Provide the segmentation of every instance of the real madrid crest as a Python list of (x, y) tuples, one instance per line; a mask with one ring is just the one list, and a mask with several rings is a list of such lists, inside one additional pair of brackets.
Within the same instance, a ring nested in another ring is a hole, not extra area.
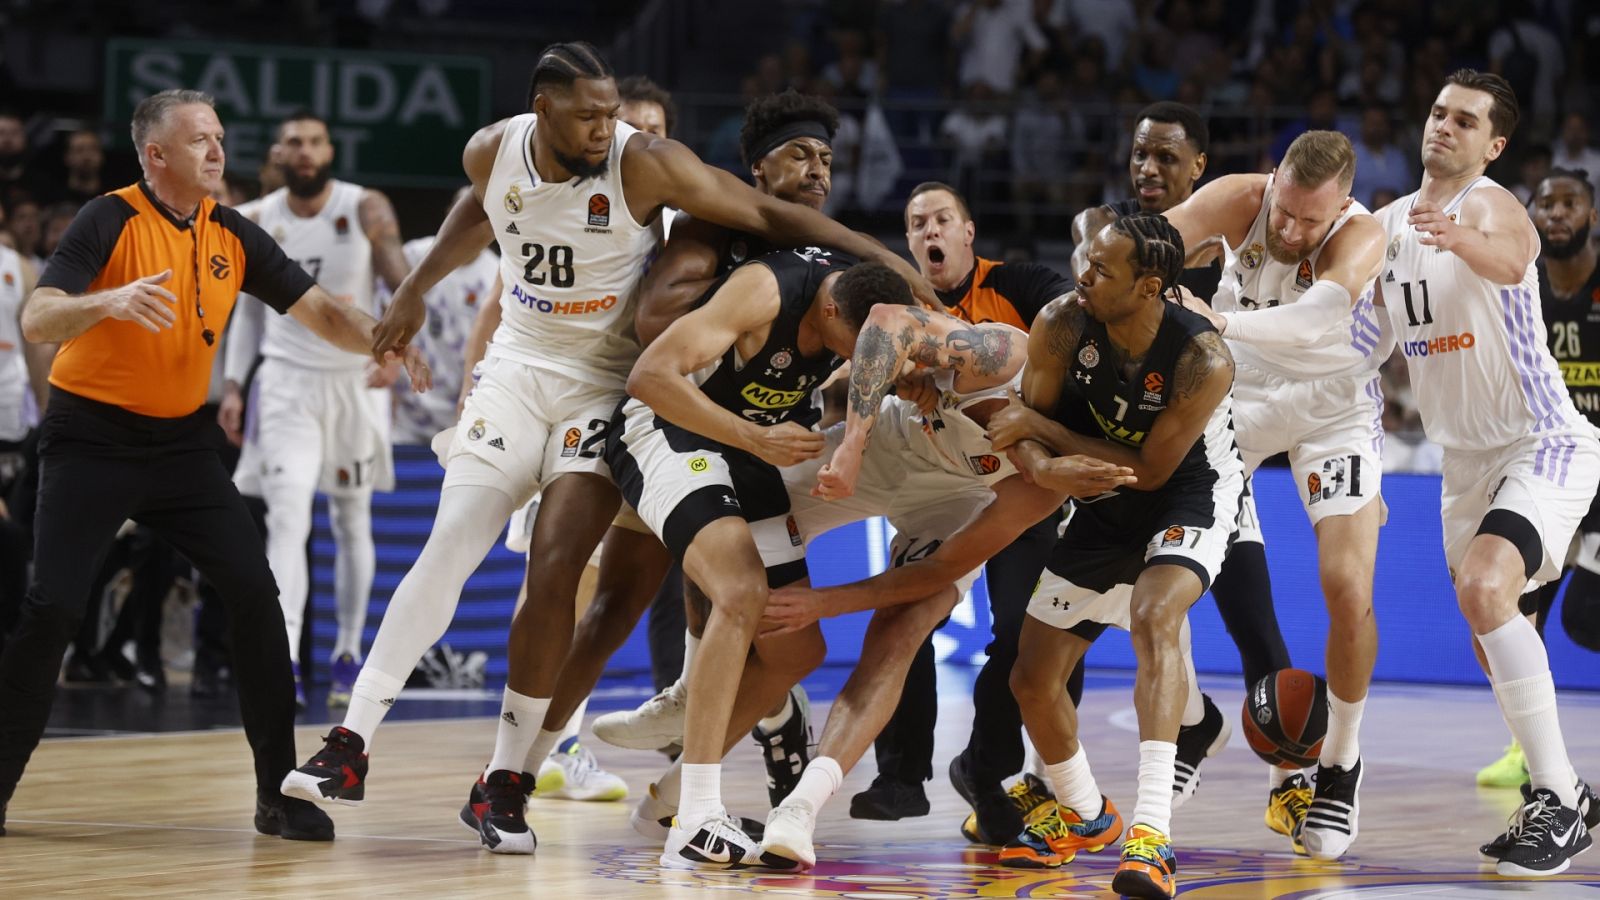
[(1261, 264), (1264, 251), (1263, 245), (1259, 243), (1252, 243), (1241, 255), (1241, 262), (1244, 267), (1248, 269), (1255, 269)]
[(476, 441), (482, 438), (485, 432), (485, 421), (481, 418), (477, 418), (466, 434), (469, 441)]
[(507, 212), (514, 215), (520, 213), (522, 209), (522, 201), (519, 188), (517, 184), (513, 183), (509, 187), (504, 197), (504, 206)]
[(1084, 345), (1080, 350), (1078, 356), (1078, 363), (1085, 368), (1093, 368), (1099, 365), (1100, 355), (1097, 347), (1092, 343)]
[(787, 350), (779, 350), (772, 355), (769, 360), (769, 364), (775, 369), (784, 369), (788, 367), (792, 364), (792, 356)]
[(1400, 236), (1396, 235), (1390, 242), (1387, 249), (1387, 260), (1394, 261), (1397, 257), (1399, 251), (1401, 240)]

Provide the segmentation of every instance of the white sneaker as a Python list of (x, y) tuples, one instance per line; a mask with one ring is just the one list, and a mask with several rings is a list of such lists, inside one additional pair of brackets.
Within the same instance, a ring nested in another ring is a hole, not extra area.
[(647, 839), (657, 843), (666, 842), (677, 807), (669, 804), (659, 798), (656, 783), (651, 783), (648, 787), (646, 797), (641, 799), (631, 813), (630, 824), (634, 831)]
[(668, 868), (737, 870), (762, 865), (760, 845), (743, 832), (736, 821), (724, 811), (698, 822), (685, 825), (678, 817), (674, 817), (659, 861), (661, 865)]
[(761, 848), (763, 859), (768, 860), (777, 857), (793, 862), (803, 869), (809, 869), (815, 866), (816, 857), (813, 841), (816, 817), (816, 811), (808, 801), (790, 798), (771, 810), (766, 822), (766, 826)]
[(593, 723), (592, 730), (596, 737), (614, 746), (639, 750), (657, 750), (681, 741), (684, 733), (686, 690), (680, 681), (658, 693), (633, 710), (613, 712), (599, 716)]
[(626, 798), (628, 790), (626, 783), (619, 777), (600, 768), (593, 754), (574, 737), (565, 742), (565, 747), (552, 753), (542, 762), (537, 776), (535, 797), (587, 801), (617, 801)]

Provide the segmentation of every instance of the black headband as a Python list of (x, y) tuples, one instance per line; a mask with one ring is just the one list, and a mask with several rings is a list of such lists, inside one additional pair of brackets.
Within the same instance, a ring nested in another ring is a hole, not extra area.
[(802, 120), (789, 123), (767, 136), (763, 142), (757, 146), (749, 161), (752, 165), (764, 157), (773, 150), (794, 139), (804, 137), (815, 138), (831, 148), (831, 135), (821, 122), (814, 120)]

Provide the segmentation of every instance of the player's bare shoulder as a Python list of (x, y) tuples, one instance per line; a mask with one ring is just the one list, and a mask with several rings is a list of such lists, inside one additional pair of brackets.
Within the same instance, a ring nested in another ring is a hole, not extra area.
[(1235, 366), (1233, 358), (1223, 338), (1216, 331), (1208, 329), (1195, 335), (1188, 341), (1180, 355), (1175, 367), (1174, 395), (1180, 401), (1185, 401), (1204, 393), (1207, 389), (1220, 383), (1223, 389), (1232, 384)]
[(480, 195), (484, 185), (488, 181), (503, 138), (511, 119), (507, 118), (495, 122), (478, 129), (468, 141), (463, 152), (463, 168)]
[(1085, 326), (1087, 317), (1074, 290), (1051, 301), (1043, 307), (1035, 320), (1031, 334), (1044, 338), (1044, 346), (1054, 357), (1068, 364), (1075, 352)]

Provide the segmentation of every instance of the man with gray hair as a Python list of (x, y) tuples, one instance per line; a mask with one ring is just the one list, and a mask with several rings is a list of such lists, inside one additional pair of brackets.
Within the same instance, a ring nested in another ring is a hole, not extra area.
[[(0, 835), (6, 807), (45, 728), (64, 651), (84, 616), (90, 579), (125, 519), (149, 527), (190, 559), (217, 588), (229, 611), (243, 725), (255, 757), (257, 831), (296, 840), (332, 840), (332, 821), (312, 804), (282, 797), (276, 787), (295, 764), (293, 686), (282, 613), (259, 533), (214, 449), (215, 419), (203, 409), (218, 341), (240, 292), (247, 291), (347, 352), (366, 355), (377, 321), (325, 292), (256, 225), (212, 199), (224, 176), (223, 129), (208, 94), (168, 89), (139, 103), (131, 129), (145, 179), (87, 203), (61, 240), (22, 313), (22, 336), (31, 342), (58, 342), (47, 412), (41, 425), (35, 575), (14, 631), (0, 658)], [(414, 348), (403, 352), (417, 389), (428, 386), (429, 372)]]

